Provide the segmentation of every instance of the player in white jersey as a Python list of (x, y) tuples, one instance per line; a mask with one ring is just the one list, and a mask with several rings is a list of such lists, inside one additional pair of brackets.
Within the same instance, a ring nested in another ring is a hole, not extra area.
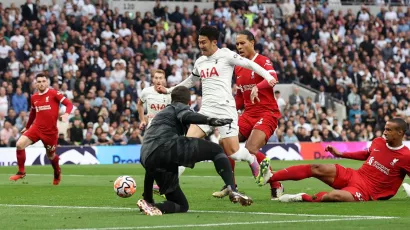
[[(222, 138), (220, 142), (226, 154), (234, 160), (247, 161), (249, 164), (255, 177), (259, 175), (259, 165), (254, 155), (250, 154), (246, 148), (240, 148), (238, 136), (239, 129), (238, 126), (238, 116), (231, 86), (234, 67), (238, 65), (252, 70), (267, 80), (272, 87), (276, 84), (275, 78), (266, 70), (251, 60), (242, 57), (230, 50), (225, 48), (219, 49), (217, 43), (219, 36), (219, 32), (215, 27), (209, 26), (205, 26), (200, 29), (198, 40), (199, 46), (203, 55), (196, 60), (192, 74), (185, 80), (176, 86), (185, 86), (189, 88), (193, 87), (198, 80), (202, 80), (202, 106), (199, 113), (208, 116), (222, 118), (229, 118), (233, 119), (233, 124), (220, 127), (217, 127)], [(186, 136), (191, 137), (202, 138), (212, 132), (212, 127), (205, 125), (191, 125)], [(158, 91), (165, 93), (170, 93), (173, 88), (167, 89), (161, 86)]]
[[(169, 104), (171, 103), (171, 95), (167, 94), (159, 93), (157, 90), (159, 86), (166, 86), (166, 80), (165, 71), (159, 69), (154, 71), (153, 80), (154, 85), (148, 88), (144, 88), (140, 96), (138, 101), (137, 108), (140, 120), (140, 124), (139, 128), (143, 131), (146, 127), (148, 129), (152, 120), (155, 116), (158, 113), (162, 110)], [(179, 176), (184, 172), (185, 168), (184, 166), (179, 166)], [(155, 193), (159, 194), (159, 190), (158, 186), (154, 185), (153, 190)], [(147, 109), (147, 116), (144, 115), (144, 105)]]
[[(144, 88), (139, 98), (137, 106), (138, 111), (140, 120), (140, 129), (143, 130), (148, 124), (148, 128), (152, 120), (157, 113), (164, 109), (167, 105), (171, 103), (171, 99), (170, 95), (159, 93), (157, 90), (157, 86), (166, 86), (166, 82), (165, 71), (158, 69), (160, 70), (155, 70), (153, 77), (153, 81), (154, 85), (148, 88)], [(147, 109), (147, 117), (144, 116), (144, 105)]]

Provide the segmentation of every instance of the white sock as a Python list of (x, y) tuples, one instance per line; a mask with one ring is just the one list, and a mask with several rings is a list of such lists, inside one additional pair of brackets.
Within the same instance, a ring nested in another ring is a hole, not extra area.
[(178, 169), (178, 177), (180, 177), (183, 173), (185, 171), (185, 167), (183, 166), (179, 166)]
[(255, 159), (255, 158), (246, 148), (240, 147), (240, 149), (235, 153), (229, 156), (230, 157), (234, 160), (239, 161), (246, 161), (250, 164), (254, 163)]

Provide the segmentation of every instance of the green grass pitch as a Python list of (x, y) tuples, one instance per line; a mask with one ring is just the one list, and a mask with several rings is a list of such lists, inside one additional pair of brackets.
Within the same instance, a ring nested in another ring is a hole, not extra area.
[[(162, 229), (166, 228), (179, 229), (278, 229), (410, 229), (410, 200), (401, 189), (391, 201), (383, 201), (359, 203), (282, 203), (270, 200), (270, 192), (268, 186), (258, 187), (251, 176), (249, 167), (244, 163), (237, 164), (236, 176), (239, 190), (252, 197), (255, 201), (251, 207), (244, 207), (230, 203), (228, 199), (215, 199), (210, 195), (222, 186), (222, 181), (216, 173), (212, 163), (199, 163), (193, 170), (187, 169), (179, 181), (190, 203), (190, 212), (185, 214), (177, 214), (152, 217), (141, 214), (136, 206), (136, 201), (141, 197), (144, 171), (141, 165), (95, 165), (91, 166), (63, 165), (62, 183), (58, 186), (52, 186), (52, 166), (39, 166), (27, 167), (27, 176), (23, 181), (11, 182), (7, 179), (17, 171), (17, 167), (0, 167), (0, 229)], [(314, 178), (297, 182), (290, 181), (284, 182), (286, 193), (306, 192), (310, 194), (331, 189), (327, 186)], [(113, 182), (119, 175), (130, 175), (137, 181), (137, 192), (130, 198), (118, 198), (113, 189)], [(299, 161), (271, 161), (274, 170), (302, 163), (333, 163), (337, 161), (319, 161), (315, 162)], [(362, 162), (343, 160), (339, 160), (338, 163), (348, 167), (358, 168)], [(162, 201), (161, 197), (155, 196), (156, 201)]]

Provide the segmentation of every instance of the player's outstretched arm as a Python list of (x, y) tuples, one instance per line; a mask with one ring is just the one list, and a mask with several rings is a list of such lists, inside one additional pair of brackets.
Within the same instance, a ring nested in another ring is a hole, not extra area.
[(177, 116), (180, 121), (185, 124), (206, 124), (212, 126), (223, 126), (229, 124), (231, 124), (233, 120), (231, 119), (224, 119), (210, 118), (201, 114), (193, 112), (189, 110), (185, 110), (180, 112)]
[(169, 94), (171, 93), (174, 88), (180, 86), (184, 86), (188, 88), (188, 89), (193, 87), (195, 84), (200, 78), (200, 76), (193, 73), (191, 73), (191, 75), (183, 81), (177, 85), (173, 87), (169, 88), (168, 89), (162, 86), (159, 87), (158, 90), (160, 93)]
[(371, 153), (367, 150), (354, 152), (346, 152), (342, 153), (332, 146), (328, 145), (325, 150), (329, 152), (333, 155), (337, 157), (345, 158), (348, 159), (361, 160), (363, 161), (367, 159), (370, 154)]
[(237, 54), (231, 51), (228, 57), (226, 58), (228, 59), (230, 64), (235, 65), (237, 65), (245, 68), (250, 69), (257, 73), (259, 75), (263, 77), (269, 84), (272, 88), (277, 82), (277, 80), (272, 76), (270, 72), (266, 70), (258, 64), (246, 58), (241, 57)]

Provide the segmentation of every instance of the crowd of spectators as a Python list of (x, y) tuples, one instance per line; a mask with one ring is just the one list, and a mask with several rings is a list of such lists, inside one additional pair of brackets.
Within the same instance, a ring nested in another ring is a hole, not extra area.
[[(395, 8), (382, 6), (379, 13), (373, 16), (365, 5), (356, 15), (351, 9), (336, 12), (329, 9), (327, 1), (313, 1), (285, 0), (283, 4), (277, 3), (271, 8), (259, 1), (215, 1), (214, 8), (200, 10), (197, 6), (171, 9), (158, 0), (152, 11), (119, 13), (117, 9), (110, 9), (108, 3), (102, 0), (66, 0), (62, 6), (53, 0), (51, 5), (45, 5), (39, 0), (28, 0), (24, 5), (17, 6), (13, 3), (0, 2), (0, 146), (12, 146), (27, 122), (31, 96), (35, 91), (34, 76), (42, 71), (50, 77), (50, 85), (74, 102), (74, 111), (68, 124), (59, 121), (59, 145), (85, 145), (90, 144), (109, 145), (137, 144), (143, 142), (143, 132), (138, 129), (139, 122), (136, 104), (142, 89), (151, 85), (151, 72), (158, 68), (166, 72), (168, 86), (174, 86), (189, 76), (195, 60), (200, 54), (197, 44), (198, 30), (202, 25), (214, 25), (222, 32), (219, 46), (235, 50), (235, 37), (240, 30), (249, 29), (256, 37), (255, 50), (271, 59), (281, 83), (297, 82), (320, 92), (315, 98), (301, 96), (297, 87), (289, 98), (282, 98), (279, 91), (275, 92), (282, 114), (277, 131), (270, 141), (289, 142), (306, 141), (310, 142), (329, 141), (367, 141), (381, 135), (385, 122), (395, 116), (402, 116), (410, 125), (410, 7), (402, 6)], [(198, 111), (201, 106), (201, 87), (198, 83), (191, 91), (192, 108)], [(347, 120), (336, 120), (335, 100), (342, 101), (347, 108)], [(209, 139), (217, 142), (219, 135), (216, 131)], [(236, 85), (232, 84), (232, 90), (236, 94)]]

